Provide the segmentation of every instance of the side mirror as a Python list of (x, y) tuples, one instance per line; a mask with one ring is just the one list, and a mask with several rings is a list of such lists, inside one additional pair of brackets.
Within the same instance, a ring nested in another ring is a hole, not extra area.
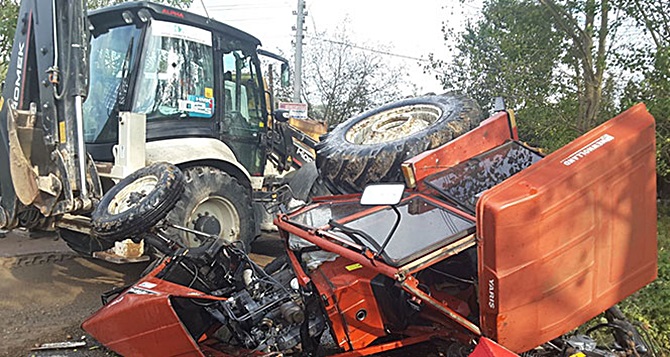
[(406, 186), (402, 183), (384, 183), (382, 184), (373, 184), (366, 186), (360, 200), (360, 204), (365, 206), (386, 205), (395, 206), (401, 201)]
[(283, 88), (286, 88), (290, 86), (290, 72), (289, 67), (287, 63), (283, 63), (281, 64), (280, 83)]
[(273, 116), (273, 117), (275, 121), (284, 123), (289, 121), (290, 116), (289, 115), (289, 111), (287, 110), (278, 109), (274, 111)]

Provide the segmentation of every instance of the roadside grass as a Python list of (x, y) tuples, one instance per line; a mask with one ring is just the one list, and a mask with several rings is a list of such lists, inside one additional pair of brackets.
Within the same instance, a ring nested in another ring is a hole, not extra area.
[(670, 202), (658, 204), (658, 277), (655, 281), (626, 299), (619, 304), (621, 309), (631, 320), (640, 322), (658, 344), (664, 356), (670, 356)]

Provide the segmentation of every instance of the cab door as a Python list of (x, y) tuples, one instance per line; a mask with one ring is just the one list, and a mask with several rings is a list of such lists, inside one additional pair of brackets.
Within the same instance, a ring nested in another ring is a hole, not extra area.
[(264, 106), (264, 91), (262, 82), (259, 62), (254, 44), (250, 43), (228, 36), (224, 33), (221, 38), (221, 51), (220, 51), (222, 70), (221, 80), (218, 87), (223, 95), (223, 116), (220, 120), (220, 132), (222, 141), (230, 147), (240, 163), (244, 165), (253, 176), (262, 176), (265, 163), (265, 149), (261, 144), (261, 139), (266, 130), (267, 110)]
[(478, 238), (480, 319), (483, 334), (511, 350), (520, 353), (561, 335), (584, 323), (655, 279), (657, 272), (655, 154), (655, 136), (654, 121), (643, 104), (639, 104), (586, 134), (497, 186), (485, 192), (477, 203), (477, 232)]

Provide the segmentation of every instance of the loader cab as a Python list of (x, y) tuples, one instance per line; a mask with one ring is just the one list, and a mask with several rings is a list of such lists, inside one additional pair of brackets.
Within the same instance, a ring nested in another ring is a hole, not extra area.
[(266, 159), (261, 139), (267, 127), (268, 110), (257, 49), (261, 42), (249, 34), (210, 19), (153, 3), (135, 1), (94, 11), (88, 15), (92, 26), (90, 65), (90, 93), (84, 105), (84, 130), (87, 149), (96, 161), (113, 161), (112, 148), (118, 141), (118, 112), (127, 111), (146, 115), (146, 138), (150, 141), (189, 137), (215, 138), (226, 143), (241, 164), (253, 175), (262, 175)]

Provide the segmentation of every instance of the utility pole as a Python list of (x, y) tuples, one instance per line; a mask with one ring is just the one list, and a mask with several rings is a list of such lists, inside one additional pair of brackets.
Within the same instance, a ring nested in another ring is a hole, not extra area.
[(301, 99), (300, 92), (301, 94), (302, 76), (302, 55), (303, 35), (304, 19), (306, 14), (305, 9), (305, 0), (298, 0), (298, 6), (295, 14), (297, 17), (297, 21), (295, 29), (296, 30), (295, 49), (295, 68), (293, 102), (300, 103)]

